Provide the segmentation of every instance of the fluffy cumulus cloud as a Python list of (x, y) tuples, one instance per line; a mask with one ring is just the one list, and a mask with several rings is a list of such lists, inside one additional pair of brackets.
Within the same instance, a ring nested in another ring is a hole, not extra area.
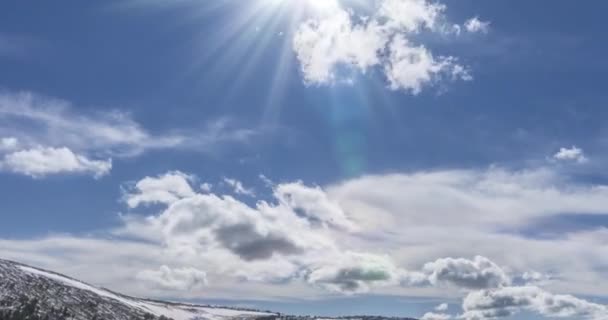
[[(289, 232), (289, 227), (306, 228), (304, 224), (264, 203), (260, 203), (257, 208), (252, 208), (241, 202), (229, 196), (222, 197), (212, 194), (191, 193), (193, 194), (163, 199), (167, 207), (160, 215), (149, 217), (143, 220), (133, 217), (129, 224), (134, 230), (140, 229), (145, 230), (151, 229), (153, 233), (163, 235), (159, 240), (171, 247), (175, 246), (188, 245), (192, 248), (204, 249), (209, 246), (223, 249), (244, 260), (252, 261), (270, 258), (274, 255), (288, 255), (300, 252), (307, 246), (313, 244), (305, 238)], [(159, 203), (158, 199), (159, 189), (153, 190), (154, 194), (148, 194), (138, 187), (137, 193), (128, 196), (127, 202), (131, 204)], [(189, 184), (183, 175), (165, 175), (156, 180), (166, 180), (168, 176), (176, 180), (181, 180), (181, 184)], [(164, 193), (170, 193), (174, 189), (169, 185), (165, 185)], [(148, 184), (155, 178), (147, 178)], [(156, 181), (159, 186), (161, 181)]]
[[(297, 182), (274, 184), (268, 180), (267, 199), (254, 202), (239, 199), (234, 189), (223, 195), (214, 189), (200, 190), (201, 181), (195, 176), (175, 171), (144, 178), (127, 186), (123, 199), (129, 211), (122, 215), (122, 225), (99, 237), (55, 236), (32, 241), (0, 240), (0, 255), (64, 272), (132, 294), (160, 297), (167, 295), (167, 289), (185, 299), (205, 293), (209, 297), (235, 298), (260, 297), (314, 297), (325, 291), (345, 294), (372, 293), (439, 297), (452, 300), (463, 298), (462, 314), (452, 314), (443, 306), (424, 315), (424, 319), (490, 319), (523, 311), (550, 317), (564, 316), (597, 320), (605, 316), (605, 306), (575, 297), (603, 295), (606, 276), (608, 233), (605, 228), (561, 230), (560, 238), (548, 239), (521, 232), (517, 229), (540, 218), (549, 219), (566, 211), (602, 215), (608, 205), (608, 187), (603, 185), (577, 184), (549, 168), (521, 171), (491, 168), (484, 170), (448, 170), (362, 177), (323, 187)], [(116, 265), (116, 273), (90, 271), (104, 264)], [(103, 257), (94, 256), (103, 251)]]
[(445, 283), (468, 289), (482, 289), (499, 287), (509, 283), (510, 279), (500, 267), (485, 257), (477, 256), (472, 260), (460, 258), (442, 258), (424, 265), (423, 270), (427, 275), (428, 282), (433, 285)]
[(584, 163), (588, 161), (588, 160), (583, 151), (583, 150), (575, 146), (570, 147), (572, 148), (561, 148), (558, 152), (554, 154), (553, 158), (560, 161), (573, 161), (579, 163)]
[[(187, 251), (195, 255), (213, 252), (229, 257), (233, 262), (233, 275), (247, 279), (284, 280), (300, 279), (312, 285), (339, 292), (352, 293), (369, 291), (372, 286), (396, 285), (435, 286), (442, 285), (476, 289), (497, 287), (509, 282), (505, 273), (494, 263), (483, 257), (476, 257), (472, 260), (446, 258), (427, 263), (420, 270), (410, 271), (400, 267), (389, 256), (363, 251), (352, 251), (339, 245), (332, 234), (337, 233), (355, 234), (359, 228), (336, 203), (329, 199), (325, 191), (319, 187), (308, 187), (300, 182), (281, 184), (274, 187), (275, 202), (260, 201), (252, 207), (230, 196), (195, 192), (191, 185), (193, 178), (180, 172), (172, 172), (156, 177), (146, 177), (136, 184), (125, 196), (125, 201), (132, 208), (147, 204), (162, 204), (167, 207), (159, 214), (145, 217), (130, 215), (125, 217), (125, 226), (119, 233), (156, 242), (173, 252)], [(280, 260), (285, 268), (275, 279), (268, 279), (268, 272), (260, 268), (247, 268), (242, 266), (260, 264), (271, 260), (275, 262)], [(222, 267), (226, 270), (232, 267), (227, 264)]]
[(380, 26), (373, 24), (358, 26), (354, 26), (349, 13), (343, 10), (337, 10), (330, 16), (320, 20), (311, 20), (301, 26), (294, 38), (294, 49), (301, 64), (305, 82), (313, 84), (321, 84), (335, 81), (337, 77), (335, 67), (340, 64), (352, 66), (364, 72), (370, 67), (380, 63), (379, 55), (387, 40), (380, 34)]
[[(252, 207), (230, 196), (193, 192), (189, 186), (192, 180), (185, 174), (176, 172), (154, 177), (149, 177), (138, 182), (124, 200), (132, 207), (149, 203), (166, 205), (166, 209), (157, 215), (144, 217), (131, 215), (125, 217), (126, 226), (118, 233), (132, 237), (138, 237), (157, 242), (170, 252), (203, 256), (213, 253), (214, 257), (225, 257), (220, 268), (222, 273), (250, 281), (292, 281), (298, 279), (313, 286), (339, 292), (351, 293), (367, 291), (370, 285), (397, 281), (399, 270), (389, 257), (357, 252), (341, 251), (331, 236), (332, 232), (355, 228), (338, 206), (330, 201), (320, 187), (308, 187), (300, 183), (277, 185), (274, 192), (276, 202), (272, 203), (261, 201)], [(271, 262), (274, 269), (268, 269)]]
[(207, 286), (207, 277), (205, 272), (194, 268), (177, 268), (173, 269), (163, 264), (158, 270), (143, 270), (136, 275), (137, 279), (171, 290), (192, 290), (197, 288)]
[(171, 132), (160, 134), (154, 134), (144, 128), (127, 114), (117, 111), (91, 112), (79, 112), (67, 101), (47, 97), (28, 92), (0, 92), (0, 160), (5, 171), (41, 177), (53, 174), (76, 173), (89, 173), (98, 177), (107, 173), (111, 168), (109, 159), (135, 156), (152, 149), (181, 149), (212, 150), (217, 143), (246, 142), (255, 131), (235, 128), (225, 118), (209, 124), (202, 132)]
[[(425, 0), (382, 0), (377, 2), (376, 11), (369, 16), (360, 16), (352, 10), (336, 5), (301, 25), (294, 36), (293, 47), (300, 64), (305, 82), (309, 84), (328, 84), (339, 81), (352, 81), (353, 71), (364, 73), (376, 66), (384, 73), (392, 90), (402, 90), (415, 94), (420, 93), (424, 87), (443, 80), (472, 80), (468, 68), (460, 63), (456, 57), (436, 55), (423, 44), (415, 41), (417, 35), (423, 32), (447, 34), (460, 34), (454, 31), (463, 29), (460, 25), (447, 25), (445, 16), (446, 6)], [(475, 18), (465, 22), (465, 29), (470, 32), (487, 31), (488, 23)]]
[(96, 177), (100, 177), (109, 173), (112, 167), (112, 160), (93, 160), (82, 155), (76, 154), (71, 150), (67, 148), (54, 148), (50, 147), (44, 148), (38, 148), (16, 151), (5, 156), (0, 163), (0, 169), (33, 177), (38, 178), (53, 174), (64, 173), (75, 173), (90, 174)]

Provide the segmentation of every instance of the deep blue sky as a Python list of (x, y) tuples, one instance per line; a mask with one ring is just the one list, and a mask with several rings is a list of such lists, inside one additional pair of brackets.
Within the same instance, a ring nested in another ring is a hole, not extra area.
[[(606, 3), (595, 1), (582, 5), (567, 1), (553, 1), (549, 2), (503, 1), (453, 1), (448, 4), (451, 18), (457, 21), (474, 14), (492, 21), (493, 31), (482, 41), (459, 41), (448, 48), (473, 66), (475, 81), (450, 84), (445, 92), (430, 90), (415, 96), (368, 86), (363, 78), (355, 86), (308, 88), (299, 80), (297, 63), (291, 58), (288, 67), (293, 76), (287, 79), (276, 106), (268, 106), (275, 64), (286, 38), (274, 35), (247, 75), (238, 74), (249, 57), (238, 42), (225, 41), (219, 33), (239, 15), (239, 2), (215, 10), (190, 3), (140, 6), (118, 1), (39, 3), (4, 1), (0, 13), (0, 35), (17, 39), (23, 47), (19, 52), (0, 54), (0, 87), (11, 92), (25, 90), (70, 101), (78, 108), (93, 110), (122, 108), (128, 110), (136, 120), (152, 130), (201, 126), (207, 121), (227, 116), (244, 125), (272, 126), (272, 132), (254, 141), (255, 147), (241, 147), (203, 156), (193, 152), (145, 154), (139, 161), (118, 160), (109, 178), (98, 181), (80, 178), (60, 178), (34, 182), (21, 176), (3, 175), (2, 194), (11, 193), (2, 203), (3, 211), (16, 213), (1, 228), (2, 233), (16, 236), (46, 231), (67, 232), (86, 230), (112, 223), (118, 194), (117, 183), (176, 168), (214, 180), (222, 176), (236, 176), (250, 183), (261, 172), (276, 180), (300, 179), (320, 184), (335, 181), (351, 174), (392, 172), (420, 168), (481, 166), (496, 163), (516, 166), (525, 161), (540, 160), (560, 147), (575, 144), (590, 153), (602, 154), (606, 96), (607, 48), (602, 28)], [(361, 157), (361, 172), (349, 172), (344, 163), (347, 157)], [(355, 139), (353, 150), (339, 151), (336, 145), (340, 140)], [(85, 192), (66, 208), (65, 197), (73, 196), (74, 187)], [(236, 53), (235, 57), (208, 52), (219, 46)], [(276, 122), (268, 122), (263, 115), (267, 109), (277, 110)], [(254, 27), (246, 26), (243, 38), (256, 37)], [(21, 201), (25, 191), (37, 201)], [(71, 219), (68, 226), (59, 214)]]

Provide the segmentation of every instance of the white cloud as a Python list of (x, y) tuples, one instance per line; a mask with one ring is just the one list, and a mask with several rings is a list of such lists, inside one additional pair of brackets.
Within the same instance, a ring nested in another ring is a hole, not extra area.
[(304, 217), (314, 224), (320, 224), (326, 227), (331, 226), (345, 229), (346, 230), (355, 230), (356, 226), (348, 219), (345, 213), (338, 204), (330, 200), (324, 190), (319, 187), (308, 187), (300, 182), (288, 183), (278, 185), (274, 190), (274, 197), (283, 204), (297, 211), (300, 215)]
[(24, 147), (30, 147), (44, 145), (56, 147), (65, 146), (75, 150), (86, 152), (92, 151), (110, 156), (132, 156), (151, 149), (184, 148), (195, 148), (204, 151), (215, 143), (234, 141), (245, 141), (257, 132), (251, 130), (234, 128), (228, 119), (222, 119), (212, 122), (197, 133), (185, 131), (156, 134), (152, 133), (133, 120), (130, 115), (119, 111), (90, 112), (86, 113), (76, 111), (72, 104), (66, 101), (47, 97), (28, 92), (12, 93), (0, 93), (0, 135), (11, 136), (19, 140)]
[(555, 318), (554, 317), (599, 320), (603, 320), (608, 319), (608, 307), (581, 299), (575, 297), (570, 295), (563, 295), (553, 294), (538, 287), (528, 286), (530, 287), (506, 287), (494, 290), (484, 290), (469, 293), (464, 300), (463, 305), (464, 314), (462, 315), (462, 319), (473, 320), (493, 319), (512, 316), (522, 311), (528, 311), (537, 313), (543, 316)]
[(560, 149), (553, 157), (554, 159), (564, 161), (574, 161), (578, 163), (584, 163), (588, 161), (588, 160), (583, 151), (583, 150), (575, 146), (570, 147), (572, 148), (560, 148)]
[(142, 204), (171, 204), (183, 198), (195, 195), (189, 183), (194, 178), (178, 171), (167, 173), (158, 177), (147, 177), (137, 182), (133, 188), (125, 197), (127, 203), (130, 208), (135, 208)]
[[(253, 208), (229, 196), (218, 196), (214, 194), (193, 193), (180, 199), (174, 197), (165, 202), (169, 206), (158, 216), (149, 217), (144, 220), (138, 219), (129, 221), (130, 230), (154, 230), (153, 234), (162, 236), (160, 240), (170, 247), (176, 247), (187, 244), (193, 248), (203, 249), (208, 246), (225, 249), (232, 254), (247, 261), (262, 260), (267, 259), (275, 255), (290, 255), (302, 252), (309, 247), (314, 247), (318, 243), (310, 233), (305, 231), (311, 226), (304, 220), (294, 215), (284, 207), (276, 207), (263, 202), (258, 203), (257, 207)], [(146, 190), (140, 190), (132, 197), (145, 199), (154, 198), (155, 193), (148, 194)], [(142, 204), (136, 201), (132, 204)], [(182, 182), (187, 182), (182, 178)]]
[(378, 16), (388, 20), (387, 24), (392, 28), (406, 32), (418, 32), (423, 28), (427, 28), (432, 30), (436, 28), (440, 21), (446, 9), (445, 5), (438, 3), (434, 3), (424, 0), (385, 0), (381, 2)]
[[(468, 172), (439, 172), (404, 178), (402, 185), (394, 185), (389, 177), (383, 177), (379, 182), (384, 188), (364, 186), (365, 194), (344, 194), (337, 191), (352, 192), (350, 183), (332, 187), (329, 192), (319, 187), (308, 187), (300, 182), (274, 185), (275, 203), (260, 201), (253, 207), (229, 196), (197, 193), (190, 186), (194, 179), (182, 173), (171, 173), (154, 178), (143, 178), (126, 198), (132, 208), (149, 202), (166, 204), (166, 208), (157, 215), (142, 217), (131, 215), (125, 216), (125, 226), (118, 234), (153, 241), (175, 255), (198, 257), (211, 254), (221, 262), (221, 272), (214, 266), (209, 270), (215, 275), (219, 274), (260, 282), (291, 281), (300, 279), (312, 285), (334, 291), (349, 293), (363, 292), (379, 287), (389, 287), (401, 284), (402, 288), (417, 287), (453, 288), (470, 290), (498, 288), (511, 284), (514, 277), (522, 277), (518, 272), (506, 271), (488, 258), (477, 256), (470, 260), (462, 258), (432, 258), (434, 247), (424, 256), (429, 259), (405, 268), (392, 258), (375, 252), (374, 243), (361, 243), (361, 239), (374, 238), (378, 227), (361, 220), (360, 214), (386, 224), (381, 226), (379, 234), (398, 235), (405, 230), (407, 239), (440, 243), (433, 231), (419, 235), (411, 230), (417, 227), (424, 228), (425, 222), (414, 224), (387, 219), (371, 206), (393, 204), (401, 217), (409, 214), (409, 206), (426, 214), (446, 216), (443, 210), (435, 211), (417, 206), (410, 199), (422, 199), (424, 194), (433, 195), (426, 204), (435, 204), (436, 195), (447, 200), (454, 197), (473, 200), (483, 195), (478, 190), (486, 191), (491, 201), (482, 200), (473, 205), (486, 214), (494, 214), (486, 205), (498, 200), (497, 208), (503, 209), (500, 204), (501, 195), (515, 196), (519, 188), (511, 184), (520, 183), (528, 189), (543, 188), (553, 177), (547, 172), (511, 173), (500, 171), (490, 171), (483, 174)], [(398, 193), (397, 197), (388, 199), (376, 198), (373, 189), (386, 193), (388, 187)], [(432, 219), (445, 224), (444, 233), (463, 228), (452, 222)], [(386, 239), (386, 249), (398, 258), (390, 245), (405, 240), (399, 237)], [(350, 206), (350, 201), (365, 201), (368, 205), (362, 208)], [(457, 244), (463, 233), (457, 232), (458, 236), (449, 240)], [(422, 188), (422, 194), (405, 186), (411, 183), (411, 187)], [(270, 273), (266, 265), (270, 260), (275, 265)], [(456, 203), (449, 204), (452, 210), (462, 210)], [(475, 214), (470, 221), (479, 220), (479, 215)], [(521, 200), (529, 207), (532, 200)], [(478, 232), (473, 229), (466, 229), (473, 235)], [(474, 189), (468, 191), (461, 182)], [(456, 190), (464, 195), (457, 197)], [(475, 188), (476, 179), (480, 189)]]
[(212, 188), (213, 190), (213, 185), (209, 183), (203, 183), (200, 185), (200, 189), (205, 192), (211, 192)]
[(192, 268), (179, 268), (173, 269), (163, 264), (158, 270), (144, 270), (138, 273), (135, 277), (138, 279), (160, 287), (165, 289), (178, 291), (183, 290), (191, 290), (202, 287), (207, 286), (207, 277), (205, 272), (203, 271)]
[(477, 17), (473, 17), (465, 22), (464, 26), (467, 31), (473, 33), (488, 33), (490, 28), (490, 22), (486, 21), (482, 21)]
[(343, 10), (337, 10), (331, 15), (320, 20), (311, 20), (302, 25), (294, 37), (293, 46), (301, 66), (305, 82), (311, 84), (325, 84), (339, 80), (335, 68), (339, 65), (349, 65), (364, 72), (370, 67), (380, 64), (379, 54), (388, 40), (381, 30), (380, 26), (374, 23), (362, 26), (354, 26), (349, 13)]
[[(166, 147), (178, 145), (182, 138), (176, 136), (170, 137), (153, 137), (143, 129), (126, 114), (115, 111), (102, 113), (80, 114), (75, 112), (69, 102), (57, 99), (49, 98), (26, 92), (19, 93), (0, 93), (0, 120), (3, 125), (0, 133), (13, 134), (26, 146), (46, 145), (55, 147), (66, 146), (74, 150), (91, 151), (104, 151), (107, 155), (129, 154), (138, 153), (149, 147)], [(29, 125), (24, 127), (24, 122)]]
[(449, 170), (373, 176), (367, 176), (326, 188), (330, 198), (340, 203), (343, 209), (349, 213), (349, 217), (361, 224), (366, 224), (368, 230), (375, 230), (387, 232), (396, 232), (415, 223), (419, 227), (443, 226), (448, 227), (487, 228), (492, 226), (517, 227), (535, 218), (544, 217), (566, 212), (582, 212), (592, 214), (605, 214), (605, 209), (608, 204), (608, 186), (578, 184), (566, 181), (558, 172), (542, 168), (534, 170), (512, 171), (496, 168), (490, 168), (486, 170)]
[(112, 167), (112, 160), (92, 160), (82, 155), (76, 154), (67, 148), (41, 148), (37, 148), (18, 151), (7, 154), (0, 162), (0, 169), (11, 172), (27, 175), (32, 177), (39, 178), (54, 174), (69, 173), (90, 174), (97, 178), (108, 174)]
[(234, 192), (239, 195), (244, 195), (254, 197), (255, 193), (253, 189), (245, 188), (241, 181), (235, 180), (237, 179), (224, 178), (224, 183), (225, 183), (231, 187), (232, 187)]
[(455, 78), (466, 80), (472, 79), (465, 67), (458, 65), (453, 57), (441, 57), (437, 59), (433, 56), (431, 52), (423, 46), (415, 46), (410, 43), (402, 36), (399, 35), (394, 38), (389, 46), (390, 56), (385, 66), (385, 72), (388, 79), (390, 88), (394, 90), (404, 89), (414, 94), (420, 93), (425, 85), (441, 79), (442, 77)]
[(275, 184), (272, 180), (263, 174), (260, 174), (258, 177), (264, 184), (267, 187), (273, 187)]
[(338, 7), (325, 14), (307, 21), (300, 26), (293, 39), (293, 48), (300, 63), (305, 83), (311, 84), (330, 84), (337, 81), (351, 82), (351, 71), (366, 73), (371, 67), (380, 67), (384, 72), (389, 83), (389, 87), (394, 90), (405, 90), (417, 95), (424, 87), (443, 80), (471, 79), (468, 68), (458, 63), (457, 58), (449, 56), (436, 57), (427, 47), (419, 43), (414, 43), (412, 35), (424, 31), (442, 33), (460, 26), (446, 27), (444, 16), (445, 6), (424, 0), (381, 0), (377, 11), (369, 17), (358, 17), (350, 10)]
[[(133, 215), (125, 216), (125, 226), (118, 234), (157, 242), (169, 251), (178, 254), (191, 254), (198, 256), (203, 253), (213, 252), (214, 257), (225, 257), (221, 262), (222, 274), (254, 281), (283, 281), (299, 279), (312, 285), (335, 291), (349, 293), (367, 291), (372, 284), (383, 285), (399, 282), (402, 271), (386, 256), (361, 252), (341, 250), (331, 235), (340, 230), (357, 230), (356, 226), (349, 220), (337, 204), (331, 202), (320, 187), (311, 188), (299, 183), (277, 185), (274, 189), (275, 203), (260, 201), (253, 207), (229, 196), (195, 193), (192, 188), (187, 187), (192, 179), (181, 173), (170, 173), (156, 178), (146, 178), (141, 180), (126, 198), (131, 207), (148, 203), (164, 203), (167, 207), (160, 214), (143, 218)], [(272, 263), (272, 269), (268, 269), (267, 263)]]
[[(566, 231), (556, 239), (535, 238), (516, 232), (518, 226), (526, 226), (540, 217), (549, 218), (564, 211), (603, 215), (608, 204), (608, 187), (601, 185), (582, 185), (574, 183), (552, 169), (517, 171), (492, 168), (485, 170), (452, 170), (362, 177), (323, 187), (311, 187), (299, 182), (273, 185), (271, 198), (249, 204), (229, 196), (200, 190), (198, 179), (178, 171), (142, 180), (129, 189), (124, 200), (135, 209), (149, 203), (161, 204), (152, 208), (159, 211), (146, 214), (131, 212), (123, 216), (123, 225), (100, 236), (54, 236), (32, 241), (0, 240), (0, 255), (9, 258), (23, 259), (97, 283), (138, 295), (161, 297), (168, 293), (162, 285), (136, 280), (152, 266), (170, 266), (171, 270), (190, 268), (204, 271), (209, 280), (208, 287), (172, 294), (183, 299), (204, 293), (214, 297), (245, 298), (254, 294), (259, 298), (286, 297), (316, 297), (321, 289), (351, 294), (360, 292), (453, 299), (474, 292), (502, 292), (503, 288), (526, 286), (533, 282), (547, 292), (566, 292), (579, 295), (606, 295), (603, 289), (606, 277), (608, 230), (599, 229)], [(115, 273), (97, 272), (104, 263), (121, 266)], [(479, 314), (483, 308), (469, 303), (468, 315)], [(541, 280), (545, 274), (556, 275), (549, 281)]]

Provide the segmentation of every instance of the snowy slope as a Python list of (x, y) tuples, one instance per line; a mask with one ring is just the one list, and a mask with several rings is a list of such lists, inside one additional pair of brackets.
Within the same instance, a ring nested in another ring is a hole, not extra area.
[(120, 320), (143, 319), (151, 314), (157, 318), (162, 316), (176, 320), (207, 320), (251, 319), (278, 316), (272, 313), (227, 308), (158, 302), (130, 297), (118, 294), (105, 289), (98, 288), (62, 275), (9, 261), (0, 260), (0, 302), (1, 308), (16, 308), (19, 304), (28, 299), (37, 299), (43, 312), (53, 309), (57, 310), (67, 307), (75, 320), (87, 320), (96, 317), (102, 319)]

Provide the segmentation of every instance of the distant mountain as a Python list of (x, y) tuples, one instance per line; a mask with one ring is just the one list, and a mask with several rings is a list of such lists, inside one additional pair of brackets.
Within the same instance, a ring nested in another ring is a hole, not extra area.
[(63, 275), (14, 262), (0, 259), (0, 320), (61, 320), (65, 319), (82, 320), (201, 320), (254, 319), (261, 320), (278, 318), (278, 314), (274, 313), (233, 308), (172, 303), (154, 301), (130, 297), (90, 285)]
[(353, 316), (333, 318), (306, 316), (292, 316), (266, 311), (205, 305), (198, 305), (156, 301), (131, 297), (93, 286), (69, 277), (54, 272), (32, 267), (19, 263), (0, 259), (0, 320), (416, 320), (409, 318), (390, 318), (375, 316)]

